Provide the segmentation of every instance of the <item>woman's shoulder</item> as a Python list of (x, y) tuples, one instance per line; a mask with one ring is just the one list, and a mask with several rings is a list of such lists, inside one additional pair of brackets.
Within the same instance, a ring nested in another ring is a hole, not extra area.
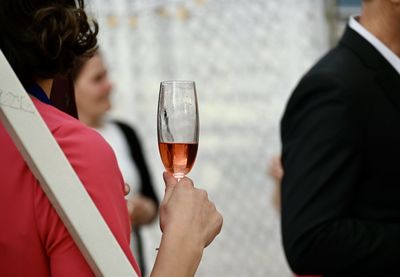
[(48, 104), (42, 102), (36, 98), (32, 98), (32, 100), (39, 113), (52, 133), (56, 130), (63, 127), (72, 127), (83, 128), (84, 126), (80, 121), (73, 117)]
[(67, 157), (80, 153), (81, 158), (93, 162), (97, 161), (106, 162), (109, 158), (114, 156), (113, 152), (108, 144), (97, 131), (85, 125), (77, 119), (49, 105), (43, 103), (37, 100), (33, 100), (35, 105), (49, 129)]

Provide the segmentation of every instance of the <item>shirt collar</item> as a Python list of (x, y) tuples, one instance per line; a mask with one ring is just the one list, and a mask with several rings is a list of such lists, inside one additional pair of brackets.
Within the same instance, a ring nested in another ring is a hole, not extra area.
[(349, 21), (349, 27), (359, 34), (373, 46), (391, 65), (400, 75), (400, 57), (398, 56), (376, 37), (365, 28), (357, 21), (356, 17), (351, 17)]
[(42, 102), (47, 104), (51, 104), (50, 100), (44, 91), (38, 84), (34, 83), (29, 83), (31, 84), (24, 85), (25, 90), (31, 95), (33, 96)]

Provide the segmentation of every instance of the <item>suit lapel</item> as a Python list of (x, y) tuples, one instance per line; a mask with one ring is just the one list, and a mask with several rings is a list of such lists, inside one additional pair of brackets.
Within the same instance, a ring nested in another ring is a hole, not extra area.
[(395, 73), (390, 72), (386, 71), (381, 71), (377, 74), (376, 78), (378, 82), (391, 102), (395, 105), (398, 110), (400, 111), (400, 76), (394, 69)]
[(349, 27), (347, 27), (343, 36), (339, 43), (339, 45), (346, 47), (356, 54), (363, 62), (366, 66), (375, 72), (376, 76), (376, 80), (381, 87), (388, 98), (396, 107), (400, 111), (400, 75), (382, 55), (366, 40), (356, 32)]

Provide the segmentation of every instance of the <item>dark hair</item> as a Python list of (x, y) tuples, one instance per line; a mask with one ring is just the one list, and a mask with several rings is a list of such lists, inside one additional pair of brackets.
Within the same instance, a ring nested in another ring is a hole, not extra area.
[(90, 60), (89, 59), (97, 55), (100, 55), (99, 49), (96, 49), (91, 56), (87, 56), (87, 55), (79, 57), (80, 58), (75, 59), (70, 71), (69, 72), (71, 77), (74, 82), (76, 81), (86, 63)]
[(70, 69), (77, 58), (91, 55), (97, 50), (97, 41), (98, 25), (94, 20), (90, 23), (84, 10), (84, 0), (0, 0), (0, 47), (15, 72), (22, 82), (29, 82), (37, 78), (52, 78), (58, 74), (63, 74)]

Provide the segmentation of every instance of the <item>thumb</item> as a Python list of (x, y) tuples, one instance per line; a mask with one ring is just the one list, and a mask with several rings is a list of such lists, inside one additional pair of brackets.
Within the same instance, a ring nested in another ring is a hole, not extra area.
[(163, 202), (168, 202), (168, 201), (171, 196), (176, 184), (177, 184), (178, 181), (169, 173), (168, 172), (164, 172), (163, 174), (163, 178), (165, 183), (165, 193), (164, 197)]

